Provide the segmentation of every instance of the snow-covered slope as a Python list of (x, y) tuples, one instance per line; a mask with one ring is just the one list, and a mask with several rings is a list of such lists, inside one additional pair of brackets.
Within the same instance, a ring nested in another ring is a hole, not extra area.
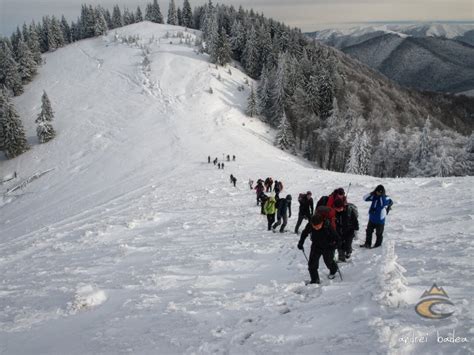
[[(296, 249), (297, 235), (268, 233), (246, 180), (269, 176), (284, 181), (284, 195), (310, 190), (318, 197), (352, 181), (349, 197), (359, 208), (361, 226), (365, 226), (367, 205), (360, 198), (381, 180), (317, 170), (304, 161), (272, 146), (273, 134), (263, 123), (242, 114), (249, 90), (245, 75), (236, 69), (215, 68), (175, 35), (194, 36), (180, 28), (144, 22), (117, 30), (106, 37), (81, 41), (45, 56), (46, 62), (37, 78), (16, 101), (34, 148), (12, 161), (0, 161), (0, 177), (10, 178), (15, 170), (19, 176), (1, 185), (0, 214), (0, 353), (11, 354), (154, 354), (183, 353), (258, 354), (281, 353), (287, 354), (448, 352), (467, 353), (471, 344), (437, 344), (436, 332), (447, 336), (453, 331), (472, 342), (473, 248), (472, 210), (473, 178), (419, 179), (387, 179), (382, 181), (396, 203), (388, 219), (384, 249), (355, 250), (352, 262), (341, 267), (345, 281), (325, 279), (326, 269), (321, 263), (322, 286), (304, 286), (303, 280), (308, 277), (305, 257)], [(435, 282), (444, 287), (455, 306), (455, 314), (444, 321), (427, 321), (415, 314), (414, 303)], [(55, 110), (57, 138), (46, 145), (37, 145), (33, 120), (38, 111), (42, 90), (46, 90)], [(207, 163), (207, 156), (222, 158), (226, 153), (238, 157), (221, 171)], [(428, 335), (428, 344), (403, 341), (413, 335)], [(298, 209), (295, 201), (288, 229), (293, 230)], [(133, 35), (140, 36), (139, 45), (121, 43)], [(236, 189), (228, 183), (231, 172), (238, 180)], [(152, 61), (148, 68), (144, 63), (145, 55)]]

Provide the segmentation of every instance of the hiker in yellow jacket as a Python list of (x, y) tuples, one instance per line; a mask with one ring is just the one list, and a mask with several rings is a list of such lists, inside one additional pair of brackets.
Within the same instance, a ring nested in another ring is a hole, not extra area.
[(268, 198), (268, 199), (265, 203), (264, 208), (264, 212), (267, 216), (268, 226), (268, 231), (270, 231), (273, 223), (275, 222), (276, 204), (276, 202), (275, 197), (272, 196)]

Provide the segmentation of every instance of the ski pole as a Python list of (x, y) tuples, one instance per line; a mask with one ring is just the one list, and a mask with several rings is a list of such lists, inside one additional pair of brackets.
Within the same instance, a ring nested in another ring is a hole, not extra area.
[(341, 272), (339, 266), (337, 270), (340, 276), (342, 282), (343, 280), (342, 273)]
[(303, 248), (302, 251), (307, 261), (308, 262), (309, 262), (308, 257), (307, 257), (305, 252)]
[(346, 197), (346, 202), (348, 199), (348, 195), (350, 190), (351, 184), (351, 182), (350, 182), (347, 190)]

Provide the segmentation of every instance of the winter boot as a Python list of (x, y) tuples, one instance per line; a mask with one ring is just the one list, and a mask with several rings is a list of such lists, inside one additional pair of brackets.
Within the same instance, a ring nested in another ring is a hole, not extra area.
[(336, 273), (331, 273), (328, 275), (328, 279), (332, 280), (333, 279), (336, 277)]

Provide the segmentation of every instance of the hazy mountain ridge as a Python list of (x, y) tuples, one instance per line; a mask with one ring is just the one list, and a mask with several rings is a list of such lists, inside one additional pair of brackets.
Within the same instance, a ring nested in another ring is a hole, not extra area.
[(389, 78), (406, 87), (423, 90), (458, 93), (468, 91), (474, 88), (474, 47), (469, 42), (474, 33), (469, 26), (451, 28), (447, 25), (439, 27), (433, 26), (377, 27), (360, 28), (342, 31), (329, 30), (311, 33), (310, 36), (329, 45), (340, 49), (354, 58), (381, 72)]

